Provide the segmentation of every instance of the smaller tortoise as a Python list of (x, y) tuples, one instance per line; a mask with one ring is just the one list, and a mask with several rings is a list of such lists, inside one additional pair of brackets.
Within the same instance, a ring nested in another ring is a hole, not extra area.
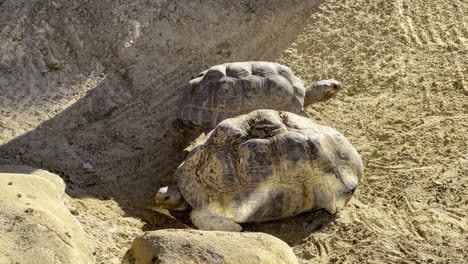
[(295, 113), (307, 116), (302, 108), (314, 103), (325, 101), (333, 97), (341, 88), (340, 82), (333, 80), (325, 80), (319, 81), (306, 88), (301, 80), (294, 75), (289, 67), (273, 62), (252, 61), (250, 62), (239, 62), (220, 64), (200, 73), (196, 78), (192, 79), (185, 88), (184, 93), (180, 101), (178, 117), (183, 121), (189, 121), (194, 125), (203, 127), (207, 132), (225, 119), (248, 113), (254, 110), (263, 109), (270, 109)]
[(189, 205), (192, 209), (191, 220), (199, 229), (208, 230), (241, 231), (242, 227), (238, 223), (270, 221), (293, 216), (307, 211), (324, 209), (333, 214), (341, 210), (353, 194), (363, 174), (363, 165), (360, 155), (345, 137), (333, 128), (320, 125), (308, 118), (291, 113), (272, 110), (257, 110), (250, 113), (222, 121), (217, 127), (208, 134), (206, 139), (194, 147), (186, 159), (176, 170), (177, 184), (162, 188), (155, 196), (156, 205), (161, 208), (183, 210)]

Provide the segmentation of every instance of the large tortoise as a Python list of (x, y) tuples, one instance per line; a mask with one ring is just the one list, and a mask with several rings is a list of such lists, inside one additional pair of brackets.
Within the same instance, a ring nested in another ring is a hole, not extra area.
[(207, 70), (202, 72), (185, 87), (184, 93), (180, 101), (178, 116), (183, 121), (199, 126), (208, 131), (225, 119), (248, 113), (254, 110), (263, 109), (272, 109), (292, 112), (307, 116), (303, 110), (304, 107), (317, 102), (325, 101), (331, 98), (340, 90), (341, 86), (337, 80), (325, 80), (319, 81), (306, 88), (301, 80), (294, 75), (289, 67), (273, 62), (252, 61), (250, 62), (242, 62), (226, 63), (214, 66)]
[(155, 196), (157, 206), (170, 209), (185, 209), (188, 203), (192, 208), (191, 220), (199, 229), (210, 230), (241, 231), (241, 226), (237, 223), (269, 221), (288, 217), (312, 210), (324, 209), (333, 214), (340, 211), (353, 194), (363, 173), (363, 165), (360, 155), (345, 137), (335, 129), (317, 124), (310, 119), (292, 113), (272, 110), (257, 110), (248, 114), (225, 120), (209, 133), (204, 141), (195, 146), (186, 159), (176, 170), (177, 185), (161, 188)]

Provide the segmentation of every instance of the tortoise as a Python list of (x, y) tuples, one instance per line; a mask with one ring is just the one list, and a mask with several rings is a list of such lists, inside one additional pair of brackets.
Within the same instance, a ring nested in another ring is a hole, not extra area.
[(295, 76), (291, 69), (284, 65), (272, 62), (254, 61), (247, 62), (237, 62), (220, 64), (202, 72), (188, 83), (181, 98), (178, 110), (179, 119), (175, 122), (174, 126), (181, 129), (195, 125), (204, 128), (206, 133), (213, 128), (220, 122), (227, 118), (235, 117), (259, 109), (267, 109), (282, 110), (307, 116), (302, 108), (314, 103), (325, 101), (333, 97), (341, 88), (340, 82), (333, 80), (325, 80), (319, 81), (306, 88), (301, 80)]
[(263, 109), (223, 121), (207, 135), (206, 139), (194, 147), (185, 160), (175, 171), (177, 184), (161, 188), (155, 196), (156, 206), (160, 208), (182, 210), (191, 207), (191, 220), (196, 227), (203, 230), (242, 231), (239, 223), (272, 221), (297, 215), (309, 211), (324, 209), (333, 215), (341, 210), (353, 194), (363, 174), (363, 164), (360, 156), (356, 150), (342, 134), (333, 128), (321, 125), (308, 118), (289, 112)]

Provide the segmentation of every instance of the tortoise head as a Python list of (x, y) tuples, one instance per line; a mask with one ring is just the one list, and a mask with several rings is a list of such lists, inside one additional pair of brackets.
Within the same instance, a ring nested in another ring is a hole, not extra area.
[(316, 82), (312, 85), (306, 88), (304, 102), (304, 107), (314, 103), (326, 101), (330, 99), (335, 96), (337, 92), (341, 90), (341, 82), (331, 79), (329, 80), (323, 80)]
[(155, 202), (156, 206), (167, 209), (174, 210), (179, 210), (181, 211), (186, 209), (188, 205), (188, 204), (185, 200), (181, 194), (177, 185), (168, 185), (170, 186), (163, 187), (159, 189), (159, 190), (154, 197)]

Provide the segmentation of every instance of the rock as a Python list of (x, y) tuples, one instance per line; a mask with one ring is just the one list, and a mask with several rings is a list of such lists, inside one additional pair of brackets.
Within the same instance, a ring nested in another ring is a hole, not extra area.
[(0, 169), (0, 242), (0, 263), (19, 263), (23, 264), (34, 263), (48, 263), (52, 264), (59, 263), (78, 263), (89, 264), (94, 263), (92, 256), (92, 246), (86, 238), (80, 223), (72, 216), (63, 203), (65, 186), (63, 180), (58, 176), (46, 171), (24, 166), (2, 165)]
[(182, 229), (167, 229), (148, 232), (134, 240), (131, 248), (127, 253), (123, 263), (128, 264), (148, 264), (157, 263), (161, 264), (196, 263), (212, 264), (229, 263), (236, 264), (240, 263), (247, 264), (252, 264), (299, 263), (292, 250), (286, 243), (275, 237), (262, 233), (245, 233), (214, 231), (205, 231)]

